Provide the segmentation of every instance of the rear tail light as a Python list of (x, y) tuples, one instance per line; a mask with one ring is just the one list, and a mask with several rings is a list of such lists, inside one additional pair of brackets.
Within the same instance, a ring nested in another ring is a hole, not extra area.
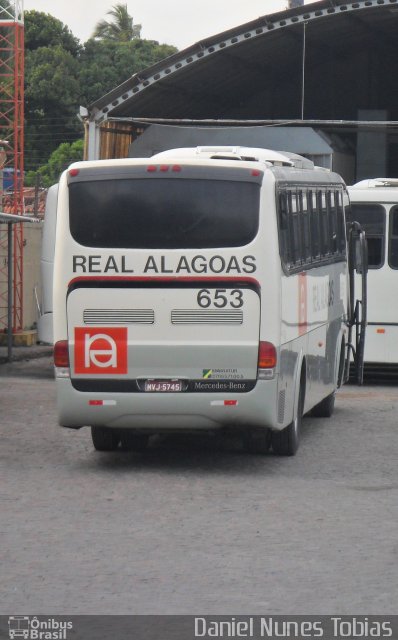
[(169, 171), (171, 169), (172, 172), (181, 172), (182, 168), (181, 165), (175, 164), (173, 165), (148, 165), (146, 168), (147, 172), (149, 172), (154, 173), (159, 171), (164, 173)]
[(68, 342), (67, 340), (63, 340), (55, 343), (54, 348), (54, 363), (55, 367), (60, 368), (69, 368), (69, 361)]
[(262, 341), (259, 343), (258, 366), (259, 369), (271, 369), (275, 368), (277, 361), (277, 355), (275, 346), (271, 343), (266, 341)]

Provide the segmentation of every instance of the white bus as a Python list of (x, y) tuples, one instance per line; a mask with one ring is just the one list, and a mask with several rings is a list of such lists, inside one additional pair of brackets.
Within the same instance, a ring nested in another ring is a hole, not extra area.
[(47, 344), (53, 344), (53, 280), (55, 237), (56, 221), (58, 190), (58, 184), (49, 187), (47, 195), (44, 220), (40, 267), (41, 275), (41, 301), (38, 305), (38, 341)]
[(389, 374), (396, 376), (398, 372), (398, 306), (395, 302), (395, 290), (398, 278), (398, 179), (379, 178), (364, 180), (348, 188), (351, 202), (351, 217), (360, 223), (365, 232), (368, 246), (368, 262), (369, 266), (368, 283), (368, 326), (364, 360), (366, 375)]
[(294, 455), (298, 447), (302, 415), (310, 411), (319, 416), (331, 416), (336, 389), (346, 380), (352, 320), (344, 206), (348, 203), (345, 185), (338, 175), (314, 167), (313, 163), (299, 156), (252, 148), (201, 148), (168, 151), (149, 158), (74, 163), (61, 177), (58, 196), (54, 277), (54, 349), (59, 418), (60, 425), (75, 428), (90, 425), (95, 449), (144, 448), (151, 434), (170, 431), (232, 429), (243, 432), (248, 450), (262, 452), (271, 446), (275, 454)]

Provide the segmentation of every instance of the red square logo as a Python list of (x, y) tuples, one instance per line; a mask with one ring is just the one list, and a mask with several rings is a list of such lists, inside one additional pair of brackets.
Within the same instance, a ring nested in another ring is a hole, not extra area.
[(100, 374), (104, 375), (127, 374), (127, 328), (100, 327), (92, 328), (85, 328), (77, 327), (75, 330), (75, 344), (74, 348), (75, 370), (75, 374)]

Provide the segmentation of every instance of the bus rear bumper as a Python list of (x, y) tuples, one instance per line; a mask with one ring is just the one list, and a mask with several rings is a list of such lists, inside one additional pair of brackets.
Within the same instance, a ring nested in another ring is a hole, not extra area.
[(203, 430), (214, 430), (229, 427), (234, 428), (251, 427), (281, 429), (283, 425), (277, 424), (277, 377), (272, 380), (259, 380), (253, 390), (245, 393), (137, 393), (104, 393), (80, 392), (73, 388), (70, 379), (64, 378), (57, 379), (57, 400), (59, 425), (76, 429), (85, 426), (104, 426), (121, 429), (126, 428), (149, 431), (154, 433), (164, 431)]

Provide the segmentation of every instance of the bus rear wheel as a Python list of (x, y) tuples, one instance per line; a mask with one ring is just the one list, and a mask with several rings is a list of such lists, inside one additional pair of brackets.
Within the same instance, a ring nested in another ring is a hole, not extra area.
[(119, 444), (120, 437), (117, 430), (107, 427), (96, 427), (92, 426), (91, 429), (92, 440), (94, 448), (98, 451), (112, 451), (116, 450)]
[(311, 416), (316, 417), (331, 417), (333, 413), (334, 409), (335, 401), (335, 392), (332, 393), (321, 401), (321, 402), (314, 406), (311, 412)]
[(272, 448), (275, 455), (292, 456), (297, 452), (299, 445), (303, 412), (304, 404), (304, 386), (302, 382), (300, 386), (298, 402), (297, 415), (289, 425), (280, 431), (272, 431)]
[(127, 451), (133, 451), (142, 452), (147, 448), (149, 439), (148, 435), (136, 433), (132, 431), (127, 430), (123, 430), (120, 435), (121, 446), (122, 450)]
[(271, 444), (271, 433), (269, 429), (265, 428), (263, 429), (251, 429), (247, 431), (244, 435), (244, 446), (247, 452), (254, 454), (264, 454), (268, 452), (270, 448)]

